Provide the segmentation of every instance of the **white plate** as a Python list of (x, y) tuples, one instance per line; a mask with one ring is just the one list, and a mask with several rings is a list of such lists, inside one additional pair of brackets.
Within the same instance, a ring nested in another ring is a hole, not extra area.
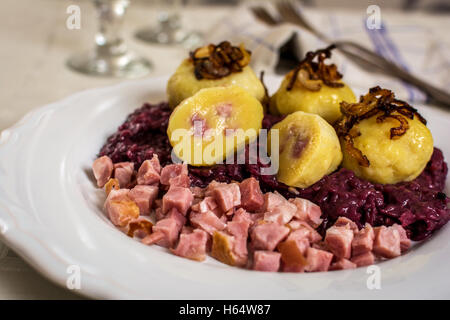
[[(447, 225), (429, 240), (415, 247), (407, 255), (379, 264), (381, 275), (381, 290), (369, 290), (366, 283), (369, 276), (365, 267), (348, 271), (303, 274), (263, 273), (229, 267), (212, 259), (200, 263), (177, 257), (156, 246), (147, 247), (119, 232), (102, 213), (103, 192), (95, 188), (91, 179), (90, 168), (95, 156), (107, 137), (123, 122), (126, 116), (145, 101), (156, 102), (163, 100), (167, 78), (151, 78), (83, 92), (37, 110), (26, 117), (13, 127), (2, 132), (0, 140), (0, 228), (1, 238), (36, 269), (56, 283), (65, 286), (69, 276), (76, 270), (72, 265), (78, 266), (81, 271), (81, 294), (97, 298), (200, 299), (241, 299), (384, 298), (450, 298), (450, 278), (448, 272), (450, 257), (450, 229)], [(449, 114), (423, 106), (420, 110), (427, 119), (436, 143), (444, 152), (446, 159), (450, 159)], [(276, 88), (280, 79), (268, 78), (269, 88)], [(447, 193), (450, 188), (447, 179)]]

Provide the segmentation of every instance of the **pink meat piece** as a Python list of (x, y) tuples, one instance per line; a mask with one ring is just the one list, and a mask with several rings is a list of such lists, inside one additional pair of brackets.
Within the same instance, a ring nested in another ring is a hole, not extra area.
[(352, 262), (358, 266), (356, 267), (368, 266), (374, 264), (375, 260), (375, 257), (373, 253), (371, 252), (367, 252), (362, 254), (354, 256), (351, 258), (351, 262)]
[(106, 184), (111, 177), (113, 172), (113, 168), (114, 168), (112, 160), (107, 156), (102, 156), (94, 161), (92, 167), (94, 176), (97, 182), (97, 186), (101, 188)]
[(374, 228), (375, 237), (373, 247), (373, 252), (378, 255), (382, 257), (389, 258), (393, 258), (398, 256), (401, 254), (400, 239), (400, 235), (397, 229), (390, 227), (383, 226)]
[(131, 189), (129, 193), (129, 197), (138, 205), (141, 215), (149, 215), (152, 206), (159, 193), (159, 188), (155, 186), (143, 185), (138, 185)]
[(259, 183), (255, 178), (251, 177), (242, 181), (239, 185), (241, 196), (241, 206), (246, 210), (251, 212), (255, 212), (260, 211), (264, 203), (264, 197), (259, 185)]
[[(147, 236), (142, 239), (141, 242), (142, 243), (146, 245), (152, 245), (162, 241), (164, 241), (164, 240), (166, 236), (162, 231), (157, 231), (159, 232), (154, 232)], [(162, 243), (166, 246), (168, 246), (168, 243)]]
[(206, 232), (200, 229), (196, 229), (191, 232), (182, 232), (180, 236), (179, 242), (176, 248), (170, 250), (176, 255), (193, 260), (200, 261), (205, 260), (206, 256), (206, 251), (208, 236)]
[(223, 212), (226, 212), (241, 204), (241, 196), (239, 187), (237, 183), (231, 183), (229, 184), (223, 183), (216, 185), (212, 190), (212, 195), (215, 200)]
[(248, 213), (245, 209), (241, 208), (239, 208), (235, 213), (232, 219), (232, 221), (241, 222), (243, 221), (248, 223), (249, 226), (253, 225), (254, 222), (252, 218), (252, 214)]
[(161, 171), (161, 175), (160, 180), (161, 184), (165, 185), (169, 185), (173, 184), (170, 181), (175, 178), (179, 176), (188, 176), (188, 169), (186, 164), (172, 164), (165, 166)]
[(310, 242), (308, 233), (304, 231), (306, 229), (300, 229), (294, 231), (290, 233), (286, 240), (287, 241), (291, 241), (291, 240), (296, 242), (300, 252), (304, 255), (306, 254), (306, 251), (309, 246), (310, 248)]
[(357, 265), (349, 260), (347, 259), (341, 258), (335, 262), (330, 266), (329, 270), (338, 270), (353, 269), (357, 267)]
[(158, 184), (158, 183), (160, 179), (160, 175), (161, 167), (157, 156), (155, 154), (152, 159), (148, 160), (145, 160), (140, 167), (137, 174), (137, 183), (140, 185), (147, 185)]
[(153, 231), (152, 235), (148, 236), (142, 240), (143, 243), (148, 244), (153, 244), (148, 242), (150, 241), (146, 241), (147, 237), (151, 237), (154, 233), (161, 233), (165, 236), (159, 240), (152, 242), (158, 244), (164, 247), (173, 247), (178, 239), (178, 236), (185, 222), (184, 217), (175, 210), (171, 210), (171, 212), (166, 216), (168, 217), (158, 221), (151, 231)]
[(363, 228), (355, 234), (352, 244), (352, 255), (354, 256), (362, 254), (368, 252), (372, 251), (373, 247), (374, 237), (374, 232), (372, 227), (370, 224), (366, 224), (364, 228)]
[(308, 200), (300, 198), (293, 198), (288, 200), (295, 205), (297, 209), (294, 215), (297, 219), (304, 221), (311, 225), (312, 227), (316, 228), (322, 223), (322, 219), (320, 218), (322, 213), (320, 207)]
[(234, 237), (234, 243), (232, 251), (237, 259), (237, 265), (246, 265), (248, 258), (248, 253), (247, 244), (249, 224), (247, 221), (232, 221), (227, 223), (226, 229), (228, 233)]
[(306, 271), (312, 272), (323, 271), (327, 271), (331, 263), (333, 256), (333, 254), (329, 252), (323, 250), (317, 249), (311, 247), (307, 249), (306, 258), (307, 264), (305, 268)]
[(130, 162), (121, 162), (119, 163), (115, 163), (114, 166), (114, 178), (118, 179), (119, 185), (122, 188), (128, 187), (131, 182), (134, 171), (134, 163)]
[(289, 228), (278, 224), (269, 222), (260, 224), (253, 228), (251, 232), (251, 238), (253, 247), (256, 251), (257, 249), (264, 250), (273, 251), (276, 247), (289, 233)]
[(204, 213), (202, 212), (212, 211), (216, 213), (216, 214), (220, 211), (218, 210), (218, 206), (216, 202), (213, 197), (207, 196), (209, 197), (206, 197), (201, 201), (197, 204), (197, 206), (195, 210)]
[(195, 187), (191, 187), (190, 189), (194, 196), (194, 198), (199, 198), (203, 199), (205, 196), (205, 188)]
[(202, 212), (196, 212), (192, 211), (190, 215), (190, 221), (193, 226), (197, 227), (202, 229), (211, 235), (213, 235), (215, 231), (220, 231), (226, 228), (226, 224), (221, 221), (214, 213), (210, 211)]
[(287, 224), (294, 216), (298, 208), (293, 204), (285, 199), (284, 197), (277, 193), (267, 193), (264, 195), (265, 201), (264, 210), (265, 208), (264, 220), (274, 222), (283, 225)]
[(130, 189), (122, 189), (116, 190), (112, 189), (105, 202), (104, 208), (109, 218), (113, 224), (120, 227), (124, 227), (133, 219), (138, 218), (139, 214), (136, 216), (132, 214), (133, 213), (126, 210), (125, 211), (123, 206), (117, 202), (126, 201), (133, 202), (129, 196)]
[(335, 227), (337, 226), (333, 226), (326, 230), (325, 241), (328, 248), (336, 257), (349, 259), (351, 257), (353, 236), (354, 237), (353, 231), (345, 226)]
[(192, 193), (189, 188), (186, 188), (173, 186), (169, 188), (168, 192), (163, 196), (162, 201), (162, 207), (163, 213), (167, 213), (170, 209), (175, 208), (181, 213), (185, 216), (192, 204), (193, 198)]
[(334, 224), (334, 226), (339, 227), (344, 226), (349, 228), (350, 229), (355, 233), (359, 231), (358, 226), (351, 220), (345, 217), (342, 217), (342, 216), (338, 218)]
[(258, 250), (254, 252), (253, 261), (253, 270), (262, 271), (272, 272), (276, 272), (279, 270), (280, 266), (280, 262), (281, 254), (277, 252)]
[(170, 186), (175, 186), (189, 188), (191, 183), (190, 179), (188, 175), (180, 175), (170, 179), (169, 185), (170, 183)]
[(315, 243), (320, 241), (322, 240), (322, 236), (313, 228), (307, 223), (303, 221), (294, 218), (294, 219), (289, 222), (288, 225), (290, 229), (294, 231), (298, 230), (302, 231), (311, 243)]
[(164, 219), (166, 216), (165, 212), (164, 214), (161, 207), (155, 209), (155, 220), (158, 221)]
[(400, 225), (399, 224), (395, 224), (391, 226), (391, 227), (399, 232), (400, 238), (400, 245), (401, 251), (402, 253), (408, 251), (411, 246), (411, 241), (407, 236), (406, 230)]
[(148, 220), (147, 219), (142, 217), (138, 217), (137, 219), (132, 219), (126, 227), (122, 228), (122, 231), (131, 237), (135, 237), (141, 239), (151, 234), (152, 228), (152, 223)]

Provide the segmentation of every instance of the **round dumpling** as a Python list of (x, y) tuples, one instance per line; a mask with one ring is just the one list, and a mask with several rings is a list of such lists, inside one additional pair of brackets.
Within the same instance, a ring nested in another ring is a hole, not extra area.
[[(379, 95), (377, 100), (372, 100), (369, 108), (365, 103), (353, 104), (344, 104), (343, 108), (348, 114), (341, 122), (338, 127), (340, 134), (344, 157), (342, 166), (351, 170), (359, 177), (375, 183), (386, 184), (393, 184), (404, 181), (410, 181), (416, 178), (424, 169), (433, 154), (433, 139), (430, 131), (426, 126), (425, 121), (415, 110), (405, 103), (394, 99), (393, 94), (388, 90), (373, 88), (366, 98)], [(370, 112), (374, 115), (367, 118), (362, 114), (352, 117), (351, 113), (364, 113)], [(349, 123), (356, 120), (357, 124), (350, 128)]]
[(177, 106), (183, 100), (190, 97), (200, 90), (204, 88), (235, 85), (241, 87), (257, 99), (262, 102), (266, 95), (264, 86), (248, 64), (250, 60), (250, 53), (242, 47), (232, 47), (229, 43), (225, 45), (222, 43), (216, 46), (212, 45), (198, 49), (191, 54), (191, 58), (185, 59), (170, 78), (167, 85), (167, 93), (169, 105), (173, 108)]

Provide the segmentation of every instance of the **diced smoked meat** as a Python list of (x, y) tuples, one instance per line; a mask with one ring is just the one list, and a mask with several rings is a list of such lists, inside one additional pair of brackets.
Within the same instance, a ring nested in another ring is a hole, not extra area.
[(112, 161), (108, 156), (103, 156), (95, 160), (92, 166), (94, 176), (96, 180), (97, 184), (98, 187), (102, 188), (111, 177), (113, 172), (113, 168), (114, 168)]
[(373, 252), (378, 255), (385, 258), (393, 258), (398, 256), (401, 254), (400, 239), (400, 235), (399, 231), (395, 228), (391, 227), (382, 226), (374, 228), (375, 236), (373, 247)]
[(226, 212), (241, 204), (241, 196), (239, 186), (235, 183), (227, 184), (219, 184), (214, 187), (211, 191), (213, 197), (223, 212)]
[(351, 220), (345, 217), (342, 217), (342, 216), (338, 218), (334, 224), (334, 226), (338, 227), (343, 226), (347, 227), (353, 231), (355, 233), (359, 231), (358, 226)]
[(145, 160), (140, 167), (137, 174), (137, 183), (140, 185), (149, 185), (158, 184), (160, 179), (160, 175), (161, 167), (159, 163), (159, 161), (156, 155), (155, 154), (153, 158), (149, 160)]
[(372, 251), (373, 247), (374, 236), (374, 232), (372, 226), (366, 223), (365, 227), (358, 231), (355, 235), (352, 244), (352, 255), (356, 256), (357, 255)]
[(139, 217), (139, 208), (135, 202), (130, 199), (128, 189), (121, 189), (119, 190), (112, 190), (109, 194), (105, 202), (105, 209), (108, 216), (113, 224), (119, 227), (125, 227), (130, 221)]
[(320, 207), (308, 200), (300, 198), (293, 198), (288, 200), (295, 205), (297, 209), (294, 215), (297, 219), (304, 221), (311, 225), (312, 227), (316, 228), (322, 223), (322, 219), (320, 218), (322, 213)]
[(352, 247), (352, 241), (354, 236), (352, 230), (344, 226), (339, 227), (333, 226), (326, 230), (325, 242), (329, 250), (335, 255), (339, 258), (344, 258), (348, 259), (351, 257)]
[(175, 208), (181, 213), (185, 215), (192, 204), (193, 198), (192, 193), (189, 188), (178, 187), (174, 186), (174, 187), (169, 188), (168, 192), (163, 196), (162, 203), (162, 209), (163, 213), (167, 213), (170, 209)]
[(131, 182), (134, 171), (134, 163), (130, 162), (122, 162), (118, 163), (114, 163), (114, 177), (118, 180), (120, 188), (124, 188), (128, 187)]
[(400, 243), (401, 251), (402, 253), (408, 251), (411, 246), (411, 241), (407, 236), (406, 230), (400, 225), (399, 224), (395, 224), (391, 226), (391, 227), (399, 232), (400, 238)]
[(355, 263), (357, 266), (358, 267), (366, 266), (374, 264), (375, 260), (375, 257), (373, 253), (371, 252), (367, 252), (356, 256), (354, 256), (351, 258), (351, 262)]
[(242, 181), (239, 185), (240, 190), (241, 194), (241, 206), (246, 210), (252, 212), (257, 212), (261, 210), (264, 203), (264, 197), (259, 185), (259, 183), (255, 178), (251, 177)]
[(306, 264), (305, 270), (310, 272), (327, 271), (331, 263), (333, 256), (333, 254), (329, 252), (323, 250), (312, 248), (311, 247), (307, 249), (306, 258), (307, 266)]
[(155, 186), (143, 185), (138, 185), (131, 189), (129, 193), (129, 197), (138, 205), (139, 209), (141, 215), (149, 215), (150, 209), (158, 195), (159, 192), (159, 188)]
[(253, 270), (271, 272), (276, 272), (279, 270), (280, 266), (280, 262), (281, 254), (277, 252), (265, 251), (259, 250), (254, 252), (253, 261)]
[(284, 197), (277, 193), (266, 193), (264, 196), (265, 201), (264, 208), (265, 213), (264, 216), (264, 220), (274, 222), (283, 225), (287, 224), (294, 216), (297, 210), (296, 206), (284, 198)]
[(357, 267), (357, 265), (349, 260), (347, 259), (341, 258), (335, 262), (330, 266), (329, 270), (338, 270), (353, 269)]
[(208, 210), (204, 212), (191, 212), (190, 217), (190, 221), (193, 226), (197, 227), (202, 229), (211, 235), (213, 235), (215, 231), (220, 231), (226, 228), (226, 224), (217, 217), (213, 212)]
[(198, 229), (189, 232), (183, 230), (180, 236), (179, 242), (176, 248), (170, 250), (176, 255), (193, 260), (201, 261), (205, 260), (206, 256), (206, 248), (207, 244), (208, 236), (205, 231)]
[(165, 166), (161, 171), (161, 175), (160, 180), (161, 184), (166, 185), (172, 185), (171, 180), (181, 176), (187, 177), (188, 175), (188, 170), (187, 165), (183, 164), (172, 164)]
[(273, 251), (280, 242), (287, 236), (289, 232), (289, 228), (280, 225), (276, 223), (263, 223), (258, 225), (252, 230), (251, 234), (252, 244), (254, 249)]

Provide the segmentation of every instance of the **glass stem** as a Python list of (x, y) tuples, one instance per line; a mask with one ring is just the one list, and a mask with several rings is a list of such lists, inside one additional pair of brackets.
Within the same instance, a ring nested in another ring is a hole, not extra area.
[(97, 47), (97, 52), (98, 56), (119, 56), (125, 54), (127, 49), (123, 39), (120, 33), (126, 10), (130, 0), (94, 0), (94, 1), (99, 19), (99, 29), (95, 39)]

